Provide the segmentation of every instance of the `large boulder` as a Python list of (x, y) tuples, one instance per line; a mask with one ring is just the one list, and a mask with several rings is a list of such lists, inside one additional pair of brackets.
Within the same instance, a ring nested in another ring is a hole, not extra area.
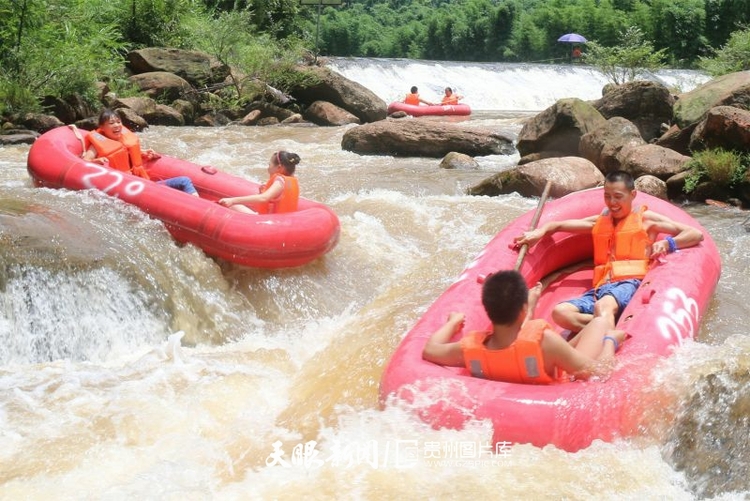
[(667, 87), (659, 83), (650, 81), (635, 81), (616, 86), (611, 86), (602, 98), (591, 103), (606, 119), (620, 117), (630, 120), (638, 129), (642, 138), (647, 142), (660, 136), (662, 124), (671, 122), (673, 115), (674, 98)]
[(620, 116), (608, 119), (604, 125), (582, 136), (580, 142), (580, 155), (593, 163), (605, 174), (622, 169), (622, 156), (629, 148), (646, 144), (637, 127), (630, 121)]
[(133, 97), (117, 98), (112, 105), (113, 108), (127, 108), (132, 110), (139, 115), (143, 115), (155, 111), (157, 103), (154, 99), (146, 97), (140, 97), (137, 96)]
[(592, 105), (576, 98), (560, 99), (553, 105), (526, 122), (518, 135), (517, 148), (521, 156), (546, 151), (555, 151), (564, 156), (574, 156), (579, 155), (579, 141), (583, 135), (596, 129), (604, 124), (606, 120)]
[(648, 175), (644, 175), (635, 179), (635, 188), (638, 192), (642, 192), (661, 199), (668, 200), (667, 182), (654, 176)]
[(674, 107), (674, 121), (680, 128), (684, 128), (703, 119), (709, 110), (714, 107), (724, 105), (750, 110), (750, 71), (744, 71), (724, 75), (710, 81), (686, 93), (681, 94)]
[(0, 134), (0, 145), (6, 145), (29, 144), (33, 144), (40, 135), (37, 131), (24, 131), (22, 132), (18, 132), (7, 134)]
[(256, 118), (256, 121), (262, 118), (268, 118), (272, 117), (277, 119), (278, 123), (293, 116), (295, 112), (291, 110), (278, 106), (274, 104), (262, 101), (253, 101), (244, 110), (245, 116), (252, 111), (260, 111), (261, 116)]
[(665, 131), (663, 135), (654, 142), (654, 144), (668, 148), (678, 152), (684, 155), (691, 155), (689, 146), (692, 133), (697, 125), (697, 122), (686, 127), (681, 129), (677, 125), (673, 125)]
[(356, 116), (341, 108), (325, 101), (315, 101), (308, 107), (303, 116), (307, 120), (321, 126), (341, 126), (351, 124), (359, 124), (360, 120)]
[(693, 132), (690, 142), (690, 148), (692, 152), (708, 149), (720, 148), (742, 152), (750, 152), (750, 111), (730, 106), (718, 106), (709, 110), (704, 120), (699, 123)]
[(357, 117), (363, 122), (374, 122), (385, 119), (387, 115), (387, 104), (371, 91), (360, 84), (350, 80), (326, 67), (299, 67), (299, 71), (306, 75), (308, 83), (299, 85), (291, 90), (291, 95), (305, 105), (309, 105), (318, 100), (327, 101), (342, 108)]
[(48, 110), (62, 122), (66, 124), (74, 123), (78, 120), (94, 115), (95, 111), (79, 94), (72, 94), (63, 99), (55, 96), (46, 96), (42, 101), (42, 108)]
[(581, 190), (601, 186), (604, 182), (604, 176), (593, 163), (583, 158), (573, 156), (567, 157), (550, 158), (528, 163), (510, 170), (503, 171), (491, 177), (468, 189), (468, 194), (477, 195), (494, 196), (516, 192), (523, 196), (538, 196), (542, 193), (547, 181), (551, 181), (550, 196), (556, 198)]
[(175, 109), (169, 106), (161, 104), (157, 104), (153, 112), (143, 115), (143, 118), (147, 121), (149, 125), (177, 126), (181, 126), (185, 125), (185, 119), (181, 113)]
[(65, 124), (55, 116), (37, 113), (27, 113), (21, 118), (21, 123), (26, 129), (36, 131), (43, 133), (61, 126)]
[(351, 151), (362, 154), (374, 154), (400, 156), (414, 156), (440, 158), (451, 152), (463, 153), (470, 156), (509, 155), (515, 152), (511, 139), (493, 131), (478, 129), (465, 129), (453, 124), (416, 119), (406, 120), (390, 120), (390, 119), (353, 127), (345, 132), (341, 143), (344, 150)]
[(635, 178), (644, 175), (651, 175), (660, 179), (665, 180), (688, 169), (687, 163), (692, 159), (673, 150), (653, 144), (647, 144), (628, 149), (622, 160), (622, 169), (630, 173)]
[(181, 98), (186, 99), (192, 97), (193, 88), (188, 81), (171, 72), (159, 72), (143, 73), (129, 77), (129, 81), (133, 83), (149, 97), (156, 99), (162, 99), (170, 102)]
[(154, 72), (165, 72), (172, 73), (186, 80), (195, 87), (199, 87), (222, 82), (229, 73), (229, 68), (221, 63), (215, 58), (203, 52), (168, 48), (146, 48), (132, 51), (128, 55), (128, 66), (134, 74)]

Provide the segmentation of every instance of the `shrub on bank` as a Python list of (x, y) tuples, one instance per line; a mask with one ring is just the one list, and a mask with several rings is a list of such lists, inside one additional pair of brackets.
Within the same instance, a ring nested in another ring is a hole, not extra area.
[(696, 152), (688, 163), (689, 172), (685, 180), (684, 191), (689, 194), (695, 191), (702, 182), (710, 182), (714, 189), (732, 190), (739, 186), (745, 179), (750, 163), (750, 157), (734, 151), (718, 148)]

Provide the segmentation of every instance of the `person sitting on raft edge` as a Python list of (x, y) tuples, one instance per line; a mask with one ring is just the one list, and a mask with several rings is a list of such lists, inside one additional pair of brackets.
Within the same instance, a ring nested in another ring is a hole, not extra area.
[(541, 291), (541, 283), (529, 290), (522, 275), (513, 269), (491, 274), (483, 284), (481, 297), (484, 308), (492, 323), (492, 330), (488, 332), (473, 331), (465, 335), (458, 341), (450, 342), (452, 338), (462, 330), (465, 318), (462, 312), (450, 312), (447, 322), (431, 335), (423, 350), (423, 359), (440, 365), (464, 367), (475, 377), (513, 383), (548, 384), (567, 381), (571, 379), (585, 380), (594, 376), (605, 378), (614, 370), (616, 350), (627, 338), (625, 331), (610, 329), (605, 318), (595, 318), (569, 343), (544, 320), (533, 320), (532, 315)]
[(410, 94), (406, 95), (403, 102), (410, 105), (419, 106), (421, 103), (429, 106), (433, 106), (435, 104), (421, 98), (418, 93), (418, 86), (412, 86), (410, 90)]
[[(143, 165), (143, 159), (154, 160), (161, 157), (151, 149), (141, 150), (140, 141), (137, 135), (123, 125), (120, 117), (115, 110), (104, 109), (99, 116), (97, 129), (88, 134), (85, 141), (80, 135), (75, 125), (70, 125), (70, 127), (82, 143), (83, 148), (82, 159), (108, 166), (117, 170), (129, 173), (150, 181), (150, 177)], [(199, 196), (190, 178), (186, 176), (179, 176), (157, 182), (179, 190), (194, 196)]]
[(277, 151), (271, 157), (268, 167), (269, 179), (266, 184), (260, 187), (258, 194), (235, 197), (223, 198), (217, 201), (221, 205), (241, 212), (254, 214), (257, 212), (246, 206), (251, 203), (255, 205), (259, 214), (294, 212), (298, 209), (299, 189), (298, 181), (294, 174), (297, 165), (301, 160), (300, 156), (295, 153), (283, 151)]

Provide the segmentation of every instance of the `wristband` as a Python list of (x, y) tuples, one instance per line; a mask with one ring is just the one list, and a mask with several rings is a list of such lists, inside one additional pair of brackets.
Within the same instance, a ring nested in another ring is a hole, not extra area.
[(618, 351), (619, 345), (617, 341), (614, 337), (608, 335), (603, 337), (603, 344), (605, 340), (610, 340), (613, 342), (614, 346), (614, 350), (616, 353), (617, 349)]
[(674, 253), (677, 249), (676, 243), (673, 237), (672, 236), (668, 236), (664, 239), (668, 242), (669, 248), (669, 253)]

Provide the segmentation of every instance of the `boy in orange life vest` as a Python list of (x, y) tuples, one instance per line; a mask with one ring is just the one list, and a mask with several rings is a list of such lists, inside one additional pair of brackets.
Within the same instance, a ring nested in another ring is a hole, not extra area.
[(492, 332), (469, 332), (460, 341), (450, 342), (451, 338), (463, 328), (464, 317), (462, 313), (451, 313), (447, 322), (429, 338), (423, 350), (423, 359), (439, 364), (453, 366), (465, 366), (474, 376), (494, 380), (517, 383), (547, 384), (565, 380), (572, 375), (577, 379), (587, 379), (593, 376), (606, 377), (614, 367), (614, 353), (626, 337), (625, 331), (607, 329), (606, 319), (598, 318), (588, 324), (572, 343), (568, 343), (543, 320), (531, 320), (531, 314), (540, 293), (540, 286), (529, 291), (522, 275), (513, 269), (492, 274), (485, 282), (482, 289), (482, 303), (492, 323)]
[[(140, 142), (138, 136), (122, 125), (120, 117), (116, 112), (110, 109), (105, 109), (100, 113), (98, 122), (99, 127), (88, 135), (81, 158), (87, 161), (95, 162), (149, 180), (149, 176), (143, 165), (143, 159), (150, 160), (156, 159), (160, 156), (150, 149), (141, 151)], [(188, 176), (179, 176), (158, 182), (195, 196), (200, 196)], [(75, 126), (70, 126), (78, 136)]]
[[(699, 230), (642, 207), (634, 207), (634, 201), (637, 194), (632, 176), (625, 171), (615, 171), (606, 175), (604, 187), (604, 203), (607, 207), (602, 213), (585, 218), (547, 223), (516, 238), (514, 243), (533, 245), (546, 235), (561, 231), (581, 233), (590, 232), (593, 238), (595, 267), (592, 288), (581, 297), (557, 304), (552, 313), (552, 318), (559, 326), (572, 332), (579, 332), (592, 318), (602, 316), (606, 318), (610, 327), (614, 328), (616, 319), (634, 295), (647, 271), (652, 259), (675, 250), (696, 245), (704, 238)], [(659, 233), (669, 235), (662, 240), (654, 241)]]
[(452, 89), (450, 87), (446, 87), (444, 91), (445, 94), (441, 102), (442, 105), (454, 105), (458, 104), (458, 101), (463, 97), (453, 93)]
[(238, 211), (248, 213), (257, 213), (244, 204), (257, 204), (258, 213), (278, 213), (293, 212), (297, 210), (299, 195), (299, 188), (297, 180), (293, 175), (297, 165), (301, 160), (298, 154), (284, 151), (278, 151), (271, 156), (268, 167), (269, 179), (265, 185), (260, 188), (260, 194), (226, 198), (219, 199), (218, 203)]
[(419, 95), (417, 86), (412, 86), (410, 90), (410, 94), (407, 94), (404, 100), (404, 104), (409, 104), (417, 106), (421, 103), (432, 106), (434, 104), (423, 99)]

